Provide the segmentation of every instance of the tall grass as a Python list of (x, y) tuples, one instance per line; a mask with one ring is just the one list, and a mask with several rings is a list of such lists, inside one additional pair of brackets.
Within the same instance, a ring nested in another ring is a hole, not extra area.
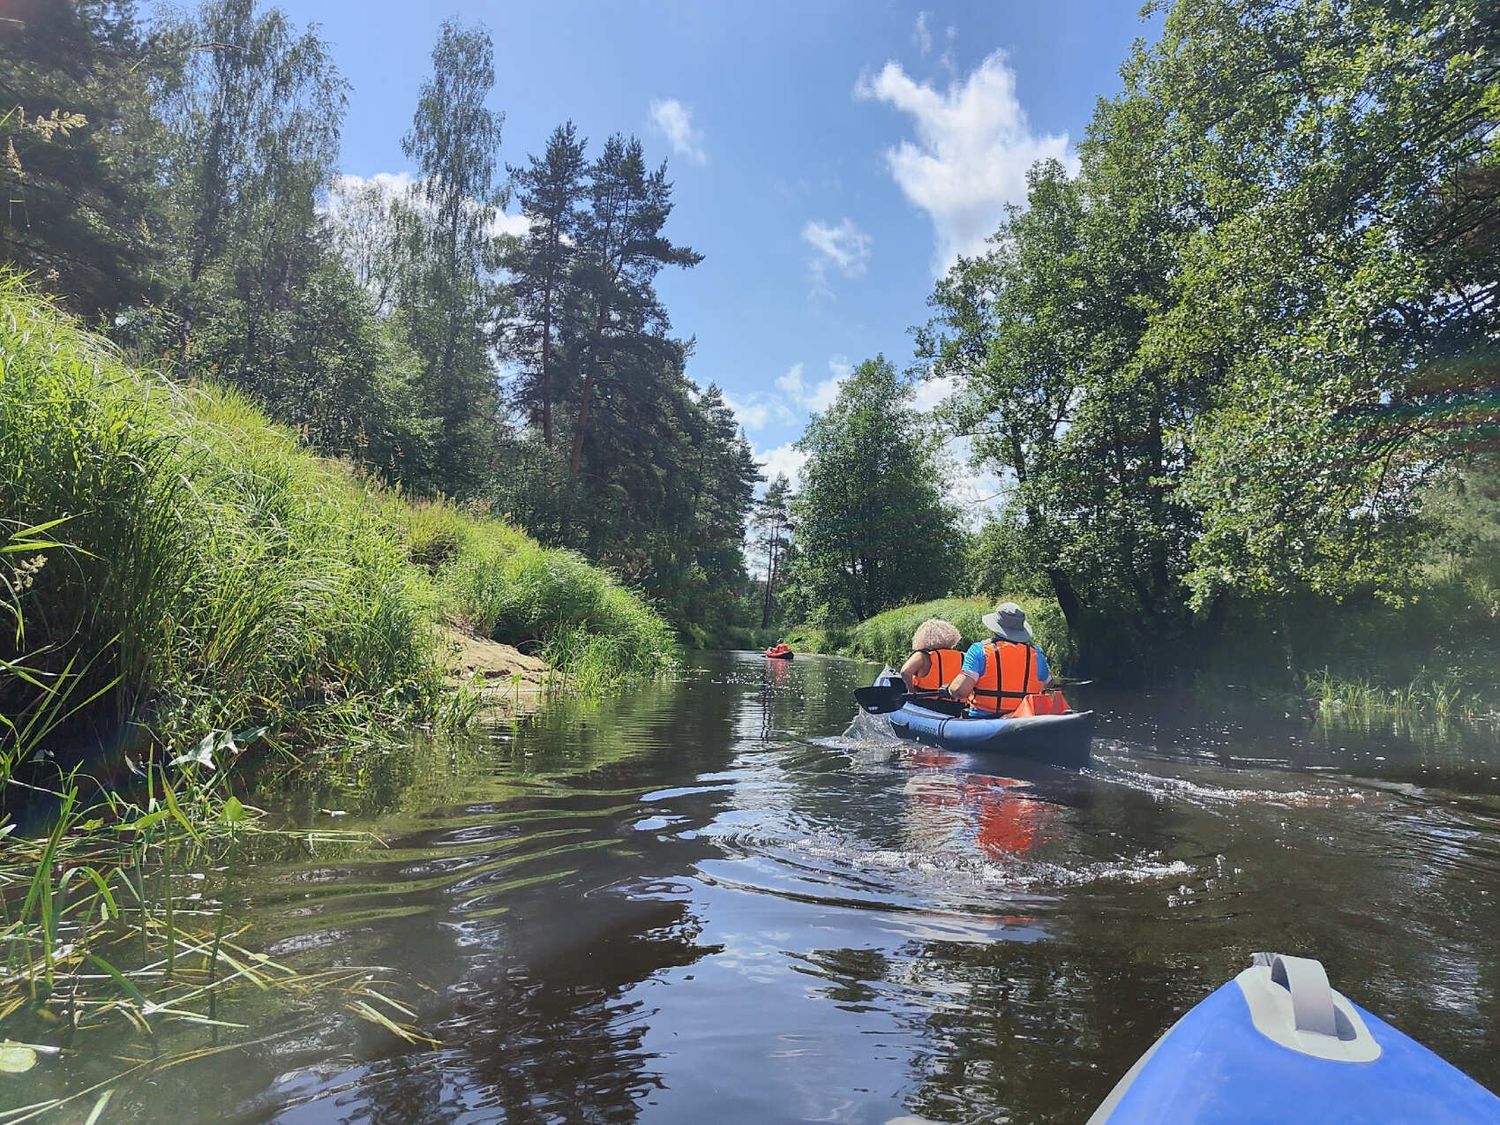
[[(0, 659), (26, 659), (38, 675), (58, 679), (70, 665), (84, 696), (106, 684), (105, 697), (65, 731), (77, 742), (111, 743), (153, 735), (163, 741), (254, 720), (285, 720), (313, 705), (369, 704), (386, 716), (430, 707), (438, 689), (427, 592), (394, 536), (346, 469), (307, 455), (233, 391), (176, 385), (126, 368), (108, 347), (25, 294), (12, 277), (0, 277), (0, 518), (15, 526), (52, 525), (44, 564), (14, 601), (27, 626), (23, 637), (0, 637)], [(0, 677), (0, 711), (26, 716), (50, 697), (23, 677)]]
[[(439, 504), (412, 505), (340, 464), (310, 456), (239, 393), (212, 386), (185, 386), (127, 367), (110, 347), (26, 292), (13, 275), (0, 273), (0, 531), (12, 537), (0, 557), (6, 620), (0, 620), (0, 711), (12, 724), (0, 727), (0, 784), (23, 757), (19, 732), (62, 698), (93, 701), (51, 724), (55, 746), (177, 745), (211, 730), (264, 726), (282, 740), (307, 740), (349, 721), (381, 726), (439, 715), (444, 697), (438, 619), (459, 616), (490, 636), (587, 662), (577, 684), (598, 690), (672, 663), (676, 650), (668, 627), (643, 601), (570, 552), (545, 549), (502, 521)], [(16, 541), (17, 532), (41, 528), (46, 534)]]
[[(356, 1014), (402, 1035), (407, 1012), (380, 992), (371, 971), (350, 967), (308, 978), (244, 949), (226, 911), (240, 851), (260, 831), (253, 811), (232, 794), (227, 767), (248, 740), (361, 742), (407, 721), (472, 716), (474, 698), (446, 687), (440, 624), (453, 617), (498, 638), (535, 647), (566, 671), (575, 690), (602, 691), (673, 665), (677, 650), (668, 625), (640, 598), (570, 552), (544, 549), (505, 522), (437, 503), (413, 505), (341, 464), (311, 457), (240, 394), (210, 385), (180, 385), (126, 366), (109, 346), (27, 293), (13, 276), (0, 271), (0, 957), (0, 1020), (43, 1052), (47, 1038), (120, 1018), (146, 1031), (162, 1020), (221, 1026), (220, 997), (240, 986), (294, 990), (341, 987)], [(3, 814), (16, 794), (33, 796), (51, 812), (34, 839)], [(107, 750), (121, 762), (125, 785), (89, 774)], [(6, 1120), (57, 1111), (59, 1103), (39, 1103)]]
[(1493, 711), (1458, 684), (1443, 676), (1421, 676), (1405, 684), (1390, 687), (1365, 679), (1342, 678), (1324, 669), (1307, 677), (1305, 693), (1323, 715), (1367, 722), (1384, 718), (1405, 723), (1431, 719), (1440, 723), (1491, 717)]
[(442, 610), (483, 635), (539, 654), (566, 673), (571, 689), (590, 694), (610, 691), (639, 678), (671, 669), (678, 663), (677, 646), (669, 625), (642, 598), (570, 550), (543, 547), (514, 528), (492, 517), (471, 515), (446, 504), (430, 503), (395, 511), (394, 518), (402, 524), (412, 559), (428, 567)]
[[(958, 628), (966, 644), (988, 638), (991, 632), (983, 625), (982, 617), (994, 609), (995, 602), (986, 598), (949, 598), (895, 608), (861, 622), (851, 629), (843, 650), (849, 654), (898, 665), (909, 655), (912, 635), (922, 621), (934, 616), (949, 621)], [(1024, 610), (1037, 642), (1053, 667), (1060, 670), (1073, 658), (1074, 652), (1064, 619), (1055, 602), (1036, 598), (1015, 598)]]

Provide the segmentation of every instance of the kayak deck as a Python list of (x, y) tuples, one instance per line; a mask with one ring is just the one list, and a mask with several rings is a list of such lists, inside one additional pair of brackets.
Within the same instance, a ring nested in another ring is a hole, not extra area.
[(1013, 718), (954, 717), (914, 704), (908, 704), (889, 716), (891, 728), (898, 737), (949, 750), (1003, 754), (1056, 765), (1076, 768), (1088, 765), (1096, 719), (1093, 711)]
[(1258, 953), (1255, 964), (1192, 1008), (1141, 1057), (1089, 1119), (1090, 1125), (1171, 1122), (1257, 1123), (1272, 1121), (1325, 1122), (1492, 1122), (1500, 1120), (1500, 1099), (1422, 1045), (1330, 988), (1321, 963), (1306, 959)]

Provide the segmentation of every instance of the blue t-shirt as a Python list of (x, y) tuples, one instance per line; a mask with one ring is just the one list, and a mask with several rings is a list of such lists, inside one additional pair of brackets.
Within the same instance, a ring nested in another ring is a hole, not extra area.
[[(965, 653), (962, 665), (962, 670), (977, 677), (983, 674), (985, 666), (985, 648), (989, 641), (980, 641), (971, 645)], [(1038, 646), (1032, 645), (1035, 660), (1034, 673), (1036, 681), (1043, 682), (1050, 678), (1050, 670), (1045, 655)], [(988, 710), (980, 707), (971, 700), (971, 705), (978, 709)]]

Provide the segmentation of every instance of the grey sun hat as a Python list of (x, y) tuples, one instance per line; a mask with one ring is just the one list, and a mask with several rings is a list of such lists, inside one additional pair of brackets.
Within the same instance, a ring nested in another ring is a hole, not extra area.
[(982, 619), (984, 625), (996, 636), (1018, 643), (1034, 643), (1034, 636), (1027, 622), (1024, 610), (1015, 602), (1003, 602), (998, 605), (993, 613), (984, 615)]

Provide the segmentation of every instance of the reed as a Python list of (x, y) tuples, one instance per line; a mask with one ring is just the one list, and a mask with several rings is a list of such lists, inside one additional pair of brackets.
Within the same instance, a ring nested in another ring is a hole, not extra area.
[(1305, 693), (1322, 715), (1363, 721), (1386, 719), (1409, 723), (1428, 719), (1443, 722), (1458, 720), (1472, 721), (1492, 717), (1492, 713), (1481, 700), (1450, 679), (1443, 676), (1424, 674), (1405, 684), (1385, 685), (1366, 679), (1338, 677), (1326, 668), (1306, 677)]
[[(289, 745), (414, 722), (459, 721), (475, 709), (445, 694), (437, 624), (445, 617), (463, 619), (492, 637), (587, 661), (573, 683), (582, 690), (606, 690), (673, 665), (677, 648), (667, 626), (642, 600), (574, 553), (542, 547), (501, 520), (438, 502), (413, 504), (345, 465), (311, 456), (237, 392), (209, 385), (183, 385), (126, 366), (112, 349), (27, 292), (12, 274), (0, 275), (0, 535), (0, 715), (0, 785), (45, 741), (150, 756), (154, 749), (196, 741), (205, 731), (263, 727), (267, 738)], [(580, 630), (608, 638), (588, 645), (574, 637)]]
[[(5, 825), (0, 830), (7, 843), (0, 856), (0, 950), (5, 969), (0, 981), (0, 1016), (22, 1062), (56, 1054), (86, 1032), (116, 1022), (156, 1041), (163, 1027), (202, 1027), (213, 1033), (244, 1028), (229, 1001), (243, 994), (282, 993), (287, 1000), (339, 997), (350, 1012), (412, 1042), (420, 1039), (411, 1010), (389, 996), (383, 967), (342, 965), (330, 971), (307, 973), (265, 957), (240, 941), (249, 925), (231, 907), (237, 857), (249, 837), (297, 835), (261, 827), (261, 812), (243, 804), (230, 791), (227, 767), (237, 748), (228, 732), (216, 732), (212, 745), (221, 757), (210, 770), (202, 746), (149, 773), (137, 799), (111, 793), (86, 806), (74, 777), (55, 793), (58, 812), (48, 832), (32, 839)], [(55, 1114), (69, 1104), (109, 1089), (106, 1083), (0, 1113), (5, 1125)], [(161, 1068), (205, 1052), (197, 1045), (180, 1052), (162, 1051), (116, 1078), (148, 1066)]]

